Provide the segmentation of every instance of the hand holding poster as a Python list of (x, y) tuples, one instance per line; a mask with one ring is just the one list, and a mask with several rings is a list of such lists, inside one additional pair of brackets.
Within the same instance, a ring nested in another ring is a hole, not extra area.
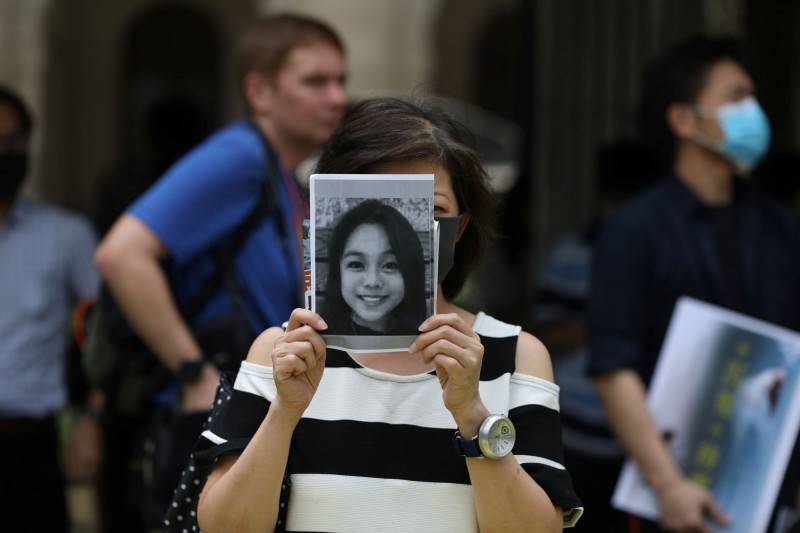
[[(688, 478), (711, 490), (717, 502), (730, 517), (732, 523), (718, 531), (757, 533), (767, 529), (800, 426), (800, 334), (689, 298), (682, 298), (676, 306), (648, 395), (649, 407), (674, 459)], [(617, 485), (612, 502), (618, 508), (655, 521), (659, 517), (658, 501), (635, 464), (628, 460)]]
[(312, 309), (321, 315), (329, 326), (324, 335), (328, 346), (353, 351), (404, 351), (416, 338), (419, 325), (435, 312), (435, 287), (433, 221), (433, 175), (366, 175), (312, 175), (311, 180), (311, 223)]

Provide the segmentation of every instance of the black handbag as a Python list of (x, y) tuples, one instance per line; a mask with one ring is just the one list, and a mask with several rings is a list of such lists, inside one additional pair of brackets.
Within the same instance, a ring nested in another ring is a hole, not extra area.
[[(188, 454), (188, 463), (185, 462), (187, 456), (183, 456), (185, 466), (178, 474), (178, 482), (174, 489), (165, 514), (163, 508), (161, 510), (162, 522), (164, 530), (170, 532), (199, 531), (199, 526), (197, 520), (197, 504), (206, 480), (216, 461), (197, 461), (193, 452)], [(233, 390), (233, 373), (223, 373), (221, 377), (211, 412), (203, 414), (203, 419), (198, 432), (194, 433), (196, 437), (207, 427), (209, 418), (213, 418), (220, 413), (232, 394)]]
[[(217, 458), (209, 459), (202, 455), (198, 456), (193, 452), (188, 455), (188, 462), (180, 473), (179, 481), (175, 487), (169, 504), (161, 522), (162, 531), (173, 533), (194, 532), (200, 531), (197, 515), (197, 509), (199, 498), (208, 477), (216, 464)], [(236, 374), (232, 372), (227, 372), (222, 374), (211, 413), (205, 413), (199, 434), (206, 429), (210, 420), (216, 418), (222, 411), (225, 405), (231, 398)], [(287, 471), (284, 478), (280, 495), (279, 510), (275, 532), (284, 532), (286, 523), (291, 485), (291, 481)]]

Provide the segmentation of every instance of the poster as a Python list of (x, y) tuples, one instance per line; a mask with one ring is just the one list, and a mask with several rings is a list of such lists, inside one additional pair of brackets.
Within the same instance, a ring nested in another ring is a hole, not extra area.
[[(797, 438), (800, 417), (800, 334), (730, 311), (689, 298), (682, 298), (676, 306), (648, 394), (648, 405), (672, 455), (687, 477), (710, 489), (732, 522), (728, 527), (716, 526), (715, 531), (751, 533), (766, 532), (774, 512), (773, 531), (788, 531), (798, 510), (774, 509)], [(634, 462), (629, 460), (623, 469), (612, 500), (615, 507), (654, 521), (658, 519), (658, 502)], [(798, 489), (784, 486), (784, 492)]]

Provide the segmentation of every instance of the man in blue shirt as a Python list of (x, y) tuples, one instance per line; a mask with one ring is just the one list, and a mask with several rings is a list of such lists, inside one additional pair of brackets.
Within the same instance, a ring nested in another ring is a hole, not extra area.
[[(229, 355), (228, 370), (245, 357), (251, 340), (265, 328), (281, 324), (302, 301), (303, 282), (300, 231), (308, 208), (294, 176), (295, 168), (327, 140), (340, 121), (346, 107), (344, 46), (334, 31), (322, 22), (302, 16), (280, 15), (260, 19), (243, 34), (238, 47), (238, 75), (247, 117), (227, 125), (178, 161), (118, 219), (100, 245), (94, 258), (123, 314), (143, 342), (178, 379), (181, 416), (176, 419), (166, 451), (169, 458), (157, 477), (159, 486), (146, 488), (143, 520), (155, 527), (175, 481), (212, 403), (219, 380), (218, 356), (221, 350)], [(129, 486), (127, 467), (134, 450), (127, 450), (143, 429), (142, 422), (115, 415), (108, 423), (107, 433), (116, 440), (107, 451), (109, 484)], [(138, 531), (130, 497), (120, 496), (104, 505), (113, 531)], [(199, 294), (207, 293), (211, 278), (228, 267), (224, 264), (233, 264), (203, 304), (197, 304)], [(251, 225), (256, 209), (264, 214)], [(275, 209), (262, 209), (264, 202), (271, 202)]]
[[(237, 311), (224, 287), (197, 313), (193, 324), (188, 324), (182, 312), (217, 265), (215, 252), (226, 245), (264, 195), (267, 169), (280, 169), (273, 178), (280, 213), (265, 217), (248, 236), (233, 261), (243, 309), (253, 335), (270, 326), (279, 325), (301, 301), (302, 287), (300, 247), (296, 232), (304, 217), (304, 202), (293, 175), (297, 165), (328, 139), (344, 112), (346, 101), (344, 90), (345, 66), (343, 45), (332, 29), (318, 21), (288, 14), (264, 18), (244, 33), (239, 49), (240, 85), (249, 116), (222, 129), (180, 160), (117, 221), (98, 249), (95, 260), (125, 315), (146, 344), (182, 382), (182, 408), (188, 412), (209, 410), (219, 378), (217, 369), (204, 361), (202, 348), (191, 328)], [(171, 288), (159, 261), (172, 259), (174, 284)]]
[(20, 520), (29, 531), (67, 531), (69, 527), (59, 455), (58, 437), (54, 414), (67, 403), (66, 360), (70, 313), (78, 301), (94, 296), (99, 284), (99, 276), (92, 262), (95, 240), (88, 221), (74, 214), (18, 195), (26, 173), (28, 145), (32, 129), (32, 118), (22, 100), (10, 91), (0, 87), (0, 446), (6, 461), (0, 477), (0, 513), (7, 520)]
[(800, 329), (800, 227), (796, 218), (776, 203), (756, 195), (747, 184), (734, 178), (747, 172), (765, 153), (769, 144), (769, 123), (754, 97), (754, 84), (743, 64), (738, 46), (727, 39), (696, 38), (668, 50), (646, 73), (640, 117), (645, 138), (662, 156), (670, 174), (624, 208), (609, 222), (595, 249), (588, 316), (590, 368), (617, 438), (639, 466), (657, 495), (661, 512), (661, 526), (670, 530), (706, 530), (706, 518), (722, 524), (728, 520), (707, 489), (686, 478), (669, 454), (646, 405), (646, 386), (650, 381), (676, 300), (684, 294), (793, 329)]

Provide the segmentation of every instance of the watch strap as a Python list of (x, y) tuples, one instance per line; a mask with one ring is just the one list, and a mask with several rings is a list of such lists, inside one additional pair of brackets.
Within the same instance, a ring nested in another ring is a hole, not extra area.
[(467, 457), (483, 457), (483, 455), (478, 444), (478, 439), (477, 435), (471, 439), (464, 438), (458, 430), (454, 434), (453, 439), (453, 443), (457, 453), (462, 456)]
[(202, 358), (183, 362), (177, 371), (176, 376), (178, 380), (182, 385), (186, 385), (195, 383), (200, 379), (203, 370), (206, 364), (206, 359)]

